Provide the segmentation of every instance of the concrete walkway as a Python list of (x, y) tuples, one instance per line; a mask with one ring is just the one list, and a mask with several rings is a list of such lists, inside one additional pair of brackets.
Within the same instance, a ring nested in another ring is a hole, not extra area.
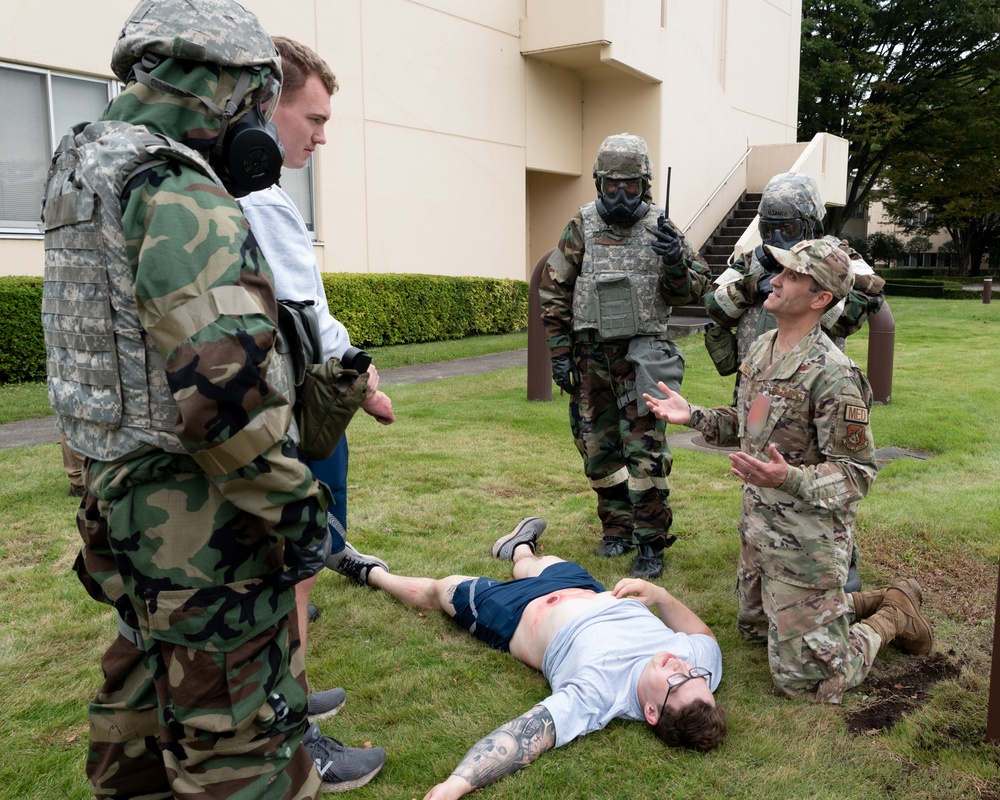
[[(480, 374), (513, 367), (525, 367), (527, 363), (527, 350), (524, 349), (434, 363), (380, 370), (380, 383), (382, 387), (421, 383), (465, 375)], [(45, 417), (0, 425), (0, 449), (23, 447), (59, 441), (59, 433), (55, 426), (55, 416)]]
[[(384, 388), (401, 385), (425, 383), (447, 378), (485, 373), (510, 368), (527, 366), (527, 349), (517, 350), (433, 363), (380, 370), (380, 385)], [(59, 441), (59, 433), (55, 426), (55, 416), (45, 417), (0, 425), (0, 449), (6, 449), (31, 446)], [(724, 454), (730, 450), (708, 446), (697, 431), (686, 431), (668, 436), (670, 447)]]

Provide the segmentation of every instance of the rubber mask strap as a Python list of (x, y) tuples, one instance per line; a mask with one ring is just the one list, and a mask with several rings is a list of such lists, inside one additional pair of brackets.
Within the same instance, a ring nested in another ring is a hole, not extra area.
[(221, 125), (216, 144), (212, 151), (214, 155), (221, 155), (227, 129), (234, 116), (240, 109), (244, 96), (251, 81), (256, 73), (249, 70), (244, 69), (236, 83), (232, 96), (221, 111)]

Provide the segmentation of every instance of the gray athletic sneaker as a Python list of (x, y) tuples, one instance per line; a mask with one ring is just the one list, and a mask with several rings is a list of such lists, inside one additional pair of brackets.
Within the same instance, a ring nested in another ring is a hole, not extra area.
[(386, 756), (385, 750), (379, 747), (365, 748), (353, 748), (347, 747), (337, 740), (322, 734), (317, 724), (312, 723), (301, 740), (313, 760), (323, 780), (322, 791), (341, 792), (348, 791), (365, 785), (374, 778), (385, 764)]
[(310, 692), (307, 711), (310, 722), (313, 722), (331, 717), (339, 712), (346, 702), (346, 691), (340, 687), (317, 692)]
[(375, 567), (380, 567), (388, 572), (389, 568), (385, 562), (377, 557), (360, 553), (349, 543), (345, 543), (344, 550), (332, 555), (325, 562), (326, 566), (336, 572), (352, 579), (363, 585), (367, 584), (371, 569)]
[(528, 544), (535, 552), (535, 544), (547, 526), (545, 521), (537, 517), (528, 517), (519, 522), (512, 532), (496, 540), (491, 551), (493, 557), (503, 560), (512, 561), (515, 548), (521, 544)]

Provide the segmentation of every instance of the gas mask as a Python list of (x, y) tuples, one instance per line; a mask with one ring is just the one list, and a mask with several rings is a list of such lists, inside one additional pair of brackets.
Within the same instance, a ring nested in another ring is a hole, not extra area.
[(279, 178), (284, 155), (272, 117), (277, 106), (281, 83), (272, 77), (250, 98), (251, 107), (234, 124), (230, 121), (239, 107), (235, 103), (241, 101), (249, 82), (259, 69), (246, 68), (237, 82), (233, 97), (223, 111), (220, 135), (210, 157), (210, 162), (225, 186), (235, 198), (272, 186)]
[(276, 127), (270, 119), (265, 120), (258, 106), (254, 106), (235, 123), (228, 127), (224, 137), (220, 137), (221, 146), (213, 150), (211, 162), (223, 183), (233, 196), (238, 198), (273, 185), (279, 180), (284, 151), (279, 141)]
[(645, 188), (645, 180), (641, 178), (632, 178), (618, 179), (601, 177), (596, 181), (599, 194), (595, 209), (606, 223), (630, 228), (643, 217), (649, 208), (649, 204), (642, 197)]

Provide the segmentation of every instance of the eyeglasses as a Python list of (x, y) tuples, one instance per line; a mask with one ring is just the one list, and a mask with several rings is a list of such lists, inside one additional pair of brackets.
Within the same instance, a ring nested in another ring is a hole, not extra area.
[(644, 181), (642, 178), (616, 179), (609, 178), (601, 178), (601, 193), (609, 196), (617, 193), (620, 189), (624, 189), (626, 193), (631, 196), (638, 196), (642, 193)]
[(663, 704), (660, 709), (659, 718), (662, 718), (672, 689), (676, 688), (693, 679), (703, 678), (708, 685), (713, 674), (709, 671), (699, 667), (694, 667), (686, 674), (677, 673), (672, 675), (667, 678), (668, 687)]

